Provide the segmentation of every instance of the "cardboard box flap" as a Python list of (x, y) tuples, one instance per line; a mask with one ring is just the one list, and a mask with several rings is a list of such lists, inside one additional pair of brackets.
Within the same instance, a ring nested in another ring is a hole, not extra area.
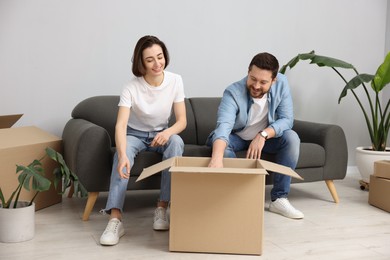
[(264, 160), (259, 160), (262, 166), (268, 171), (276, 172), (279, 173), (290, 176), (297, 179), (304, 180), (304, 179), (293, 170), (289, 167), (278, 164)]
[(13, 115), (8, 115), (0, 116), (0, 129), (6, 128), (10, 128), (20, 119), (23, 114), (17, 114)]
[(175, 164), (177, 157), (173, 157), (156, 164), (153, 165), (144, 169), (136, 181), (137, 182), (150, 176), (155, 174), (156, 173), (168, 168)]
[(153, 165), (144, 169), (136, 181), (137, 182), (168, 168), (170, 168), (170, 172), (186, 172), (209, 173), (253, 174), (267, 174), (267, 171), (277, 172), (283, 174), (302, 180), (304, 179), (291, 169), (291, 168), (267, 161), (263, 160), (256, 160), (224, 158), (224, 168), (211, 168), (207, 167), (210, 158), (202, 157), (174, 157)]

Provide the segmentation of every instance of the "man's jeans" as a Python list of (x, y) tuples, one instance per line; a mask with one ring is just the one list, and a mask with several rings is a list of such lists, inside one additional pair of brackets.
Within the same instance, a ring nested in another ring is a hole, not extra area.
[[(300, 140), (297, 134), (292, 130), (286, 130), (281, 137), (277, 138), (271, 138), (266, 141), (262, 151), (262, 153), (273, 154), (275, 155), (275, 163), (290, 167), (290, 168), (295, 169), (299, 156)], [(287, 197), (290, 190), (291, 177), (283, 174), (274, 173), (274, 180), (273, 187), (271, 191), (271, 200), (273, 201), (279, 198), (283, 198)], [(249, 147), (251, 141), (247, 141), (242, 139), (236, 134), (230, 134), (229, 139), (229, 145), (225, 150), (224, 157), (231, 158), (236, 158), (235, 152), (245, 150)]]
[[(180, 136), (176, 135), (172, 135), (169, 140), (164, 146), (154, 147), (149, 146), (152, 141), (158, 132), (144, 132), (128, 128), (127, 133), (127, 137), (126, 154), (130, 161), (130, 166), (134, 166), (134, 159), (140, 151), (154, 151), (163, 155), (161, 159), (165, 160), (177, 156), (182, 156), (184, 148), (184, 143)], [(122, 179), (117, 171), (118, 161), (118, 156), (115, 152), (111, 176), (109, 193), (105, 211), (109, 213), (112, 208), (120, 209), (122, 213), (128, 182), (129, 179)], [(160, 201), (170, 201), (171, 181), (171, 177), (170, 173), (167, 169), (162, 172), (160, 192)], [(125, 168), (123, 172), (127, 172)]]

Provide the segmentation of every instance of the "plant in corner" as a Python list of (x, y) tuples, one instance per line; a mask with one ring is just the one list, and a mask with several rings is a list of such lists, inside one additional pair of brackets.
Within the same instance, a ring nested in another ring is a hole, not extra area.
[[(53, 170), (54, 178), (53, 182), (56, 190), (57, 190), (61, 181), (63, 189), (58, 193), (63, 194), (68, 188), (72, 186), (75, 196), (86, 197), (87, 193), (86, 189), (79, 183), (78, 178), (68, 167), (63, 159), (62, 155), (51, 148), (45, 148), (46, 155), (38, 160), (36, 159), (27, 166), (19, 165), (16, 166), (16, 174), (18, 174), (18, 181), (19, 183), (8, 199), (6, 200), (0, 187), (0, 242), (20, 242), (29, 240), (34, 237), (35, 229), (35, 216), (34, 218), (35, 209), (34, 200), (40, 192), (48, 190), (51, 185), (51, 181), (44, 176), (44, 169), (41, 161), (47, 156), (58, 164), (58, 167)], [(32, 190), (36, 192), (29, 202), (24, 201), (20, 201), (19, 197), (23, 188), (28, 191)]]
[[(45, 157), (38, 160), (36, 159), (27, 166), (19, 165), (16, 166), (16, 174), (19, 174), (18, 179), (19, 184), (7, 200), (5, 198), (0, 186), (0, 208), (17, 208), (19, 204), (19, 197), (23, 187), (28, 191), (32, 190), (36, 192), (32, 199), (29, 201), (28, 206), (32, 204), (38, 194), (49, 189), (51, 185), (51, 181), (44, 176), (44, 170), (41, 162)], [(45, 149), (45, 151), (47, 156), (58, 163), (58, 167), (54, 169), (53, 174), (55, 175), (54, 182), (55, 189), (57, 189), (61, 181), (63, 185), (61, 193), (62, 195), (72, 184), (74, 189), (74, 193), (76, 196), (85, 197), (87, 196), (87, 192), (83, 185), (78, 181), (78, 177), (69, 169), (61, 154), (49, 147)]]
[[(344, 87), (339, 97), (338, 102), (340, 103), (341, 99), (347, 95), (348, 90), (351, 91), (364, 115), (367, 127), (370, 137), (373, 151), (386, 151), (386, 146), (390, 125), (390, 100), (384, 101), (382, 105), (379, 93), (390, 83), (390, 52), (388, 53), (383, 62), (377, 69), (375, 74), (359, 73), (353, 65), (341, 60), (329, 57), (317, 55), (313, 51), (311, 52), (297, 55), (281, 68), (280, 72), (284, 74), (287, 68), (292, 68), (301, 60), (310, 60), (310, 64), (315, 64), (321, 67), (330, 67), (339, 75), (346, 85)], [(354, 90), (360, 86), (362, 87), (367, 98), (369, 105), (366, 109)], [(352, 70), (357, 74), (349, 81), (340, 73), (339, 68)], [(365, 83), (370, 83), (373, 93), (370, 94), (369, 89)]]

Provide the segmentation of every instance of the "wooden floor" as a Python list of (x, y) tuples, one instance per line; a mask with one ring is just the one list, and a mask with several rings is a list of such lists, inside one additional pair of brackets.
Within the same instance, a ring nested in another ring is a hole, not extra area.
[[(351, 172), (344, 180), (334, 182), (340, 198), (340, 204), (334, 204), (324, 182), (297, 184), (292, 185), (290, 200), (294, 206), (304, 212), (305, 216), (304, 220), (293, 220), (265, 211), (264, 229), (264, 248), (262, 256), (183, 253), (168, 252), (168, 232), (157, 232), (152, 230), (152, 219), (154, 207), (158, 192), (154, 191), (129, 192), (126, 199), (126, 212), (124, 218), (126, 235), (122, 237), (118, 245), (110, 247), (99, 246), (99, 238), (106, 225), (108, 216), (100, 215), (99, 210), (105, 206), (107, 193), (103, 193), (99, 198), (89, 221), (83, 222), (81, 218), (85, 200), (75, 198), (71, 199), (65, 198), (62, 203), (36, 212), (36, 234), (34, 239), (23, 243), (0, 243), (0, 260), (27, 259), (73, 259), (185, 259), (329, 259), (390, 259), (390, 214), (368, 204), (368, 192), (360, 190), (358, 174)], [(271, 186), (266, 187), (266, 206), (269, 202), (269, 193)]]

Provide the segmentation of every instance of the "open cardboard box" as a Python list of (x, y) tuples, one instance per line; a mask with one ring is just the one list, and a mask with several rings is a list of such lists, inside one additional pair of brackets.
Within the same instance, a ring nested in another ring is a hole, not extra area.
[(0, 129), (9, 128), (10, 128), (24, 115), (22, 114), (16, 114), (12, 115), (4, 115), (0, 116)]
[(295, 178), (302, 179), (299, 175), (290, 168), (263, 160), (245, 159), (224, 159), (224, 168), (208, 168), (210, 157), (174, 157), (144, 169), (137, 181), (144, 179), (162, 170), (169, 168), (171, 175), (171, 195), (170, 218), (169, 251), (241, 254), (249, 254), (262, 255), (263, 238), (265, 179), (268, 170), (291, 176)]

